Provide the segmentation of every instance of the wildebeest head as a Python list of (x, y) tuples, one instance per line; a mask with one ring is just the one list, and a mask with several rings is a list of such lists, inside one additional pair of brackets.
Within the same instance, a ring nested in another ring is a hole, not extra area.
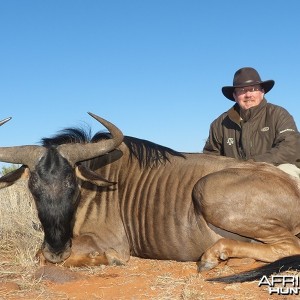
[(89, 181), (97, 185), (106, 186), (113, 184), (81, 165), (75, 165), (79, 162), (103, 155), (113, 150), (120, 145), (123, 140), (123, 134), (116, 126), (105, 120), (93, 114), (88, 113), (107, 128), (111, 135), (110, 139), (101, 140), (96, 143), (79, 143), (43, 146), (32, 146), (0, 147), (0, 161), (14, 163), (23, 165), (21, 168), (0, 178), (0, 188), (8, 186), (12, 184), (22, 176), (25, 172), (29, 170), (29, 176), (28, 185), (29, 189), (32, 194), (36, 204), (38, 215), (44, 230), (44, 241), (42, 249), (45, 258), (49, 261), (55, 263), (65, 260), (71, 253), (71, 245), (72, 231), (71, 224), (77, 205), (77, 201), (79, 197), (79, 187), (77, 177), (83, 180)]

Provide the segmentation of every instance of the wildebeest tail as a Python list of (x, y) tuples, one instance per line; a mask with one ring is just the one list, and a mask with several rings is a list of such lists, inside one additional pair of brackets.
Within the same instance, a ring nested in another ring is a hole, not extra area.
[(245, 282), (249, 281), (260, 280), (264, 276), (268, 277), (273, 274), (282, 272), (290, 270), (300, 270), (300, 255), (294, 255), (292, 256), (285, 257), (271, 263), (257, 268), (252, 270), (243, 272), (233, 275), (208, 279), (207, 281), (219, 282), (230, 283)]

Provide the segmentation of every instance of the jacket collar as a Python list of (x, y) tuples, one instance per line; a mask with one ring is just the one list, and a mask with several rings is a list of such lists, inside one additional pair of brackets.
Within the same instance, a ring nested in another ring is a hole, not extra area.
[(241, 124), (241, 121), (246, 122), (253, 118), (255, 116), (265, 107), (266, 107), (267, 103), (266, 99), (264, 98), (261, 103), (257, 106), (251, 108), (247, 110), (242, 110), (237, 103), (228, 111), (228, 115), (231, 120), (235, 123), (239, 125)]

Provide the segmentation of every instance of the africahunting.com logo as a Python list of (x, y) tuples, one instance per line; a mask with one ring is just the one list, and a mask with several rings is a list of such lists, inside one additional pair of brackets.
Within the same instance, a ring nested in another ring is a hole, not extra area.
[(263, 276), (260, 280), (258, 284), (259, 287), (263, 286), (267, 286), (269, 291), (269, 294), (288, 295), (299, 295), (300, 287), (300, 283), (299, 276), (295, 275), (272, 275), (269, 279), (267, 276)]

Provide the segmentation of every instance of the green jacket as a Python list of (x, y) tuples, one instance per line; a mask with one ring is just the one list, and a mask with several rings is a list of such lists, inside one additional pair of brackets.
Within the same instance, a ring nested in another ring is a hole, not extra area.
[(250, 159), (260, 162), (265, 162), (277, 165), (284, 163), (290, 163), (295, 164), (300, 168), (300, 136), (293, 118), (285, 109), (279, 106), (269, 103), (265, 99), (257, 106), (249, 109), (244, 112), (240, 111), (238, 104), (235, 104), (229, 111), (224, 113), (211, 123), (209, 135), (203, 150), (203, 153), (226, 156), (244, 160)]

